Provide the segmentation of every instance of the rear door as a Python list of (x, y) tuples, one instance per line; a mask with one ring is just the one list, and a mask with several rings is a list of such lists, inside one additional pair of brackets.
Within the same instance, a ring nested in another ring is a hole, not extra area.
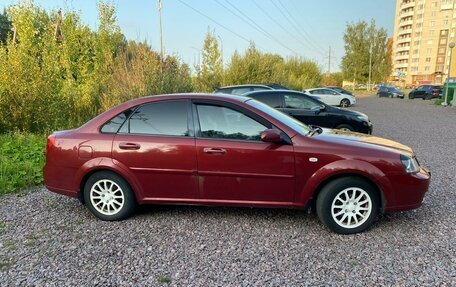
[(182, 199), (194, 199), (198, 197), (198, 185), (195, 140), (191, 123), (191, 104), (189, 100), (171, 100), (144, 104), (137, 108), (115, 136), (112, 148), (112, 156), (115, 163), (127, 168), (133, 173), (143, 189), (143, 196), (147, 199), (167, 199), (171, 200)]
[(200, 192), (202, 199), (211, 202), (221, 202), (234, 204), (253, 203), (258, 205), (279, 204), (277, 203), (289, 204), (294, 201), (294, 185), (295, 179), (293, 146), (288, 144), (281, 145), (262, 142), (260, 136), (265, 129), (272, 128), (271, 124), (257, 115), (236, 105), (223, 102), (194, 100), (194, 109), (195, 127), (197, 136), (196, 143)]

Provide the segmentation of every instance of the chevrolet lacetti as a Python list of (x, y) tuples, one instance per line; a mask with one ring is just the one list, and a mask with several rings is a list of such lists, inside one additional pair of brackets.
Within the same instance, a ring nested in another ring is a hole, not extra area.
[(80, 199), (95, 216), (103, 220), (120, 220), (132, 215), (137, 205), (146, 203), (218, 205), (314, 209), (323, 223), (337, 233), (348, 234), (360, 232), (371, 226), (379, 213), (416, 209), (421, 205), (430, 181), (430, 173), (418, 163), (414, 153), (409, 147), (386, 139), (351, 132), (310, 127), (260, 102), (246, 97), (230, 95), (177, 94), (146, 97), (129, 101), (101, 114), (77, 129), (56, 132), (48, 137), (44, 175), (46, 187), (51, 191)]

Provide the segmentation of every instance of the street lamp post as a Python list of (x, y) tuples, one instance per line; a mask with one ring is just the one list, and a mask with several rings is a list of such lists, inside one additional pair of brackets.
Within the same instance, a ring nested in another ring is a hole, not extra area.
[(445, 95), (445, 99), (443, 105), (448, 105), (448, 101), (447, 103), (448, 97), (448, 89), (449, 79), (451, 75), (451, 70), (452, 54), (452, 50), (456, 45), (454, 42), (450, 42), (449, 45), (450, 51), (449, 60), (449, 64), (447, 76), (446, 82)]

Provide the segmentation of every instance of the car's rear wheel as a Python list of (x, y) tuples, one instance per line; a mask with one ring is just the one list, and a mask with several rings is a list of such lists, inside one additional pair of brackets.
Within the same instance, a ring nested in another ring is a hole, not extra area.
[(408, 98), (410, 99), (414, 99), (414, 95), (410, 94), (409, 94)]
[(378, 215), (379, 209), (379, 200), (376, 188), (366, 181), (360, 178), (354, 177), (344, 177), (332, 181), (325, 185), (319, 194), (317, 199), (316, 206), (317, 213), (320, 221), (333, 231), (342, 234), (352, 234), (362, 232), (371, 226)]
[(339, 125), (335, 128), (341, 130), (346, 131), (354, 131), (354, 129), (351, 125), (345, 124), (341, 124)]
[(105, 171), (93, 173), (87, 181), (84, 187), (84, 200), (87, 207), (95, 216), (103, 220), (112, 221), (125, 219), (132, 215), (136, 206), (135, 196), (127, 182), (121, 177), (113, 172)]
[(342, 99), (340, 103), (340, 106), (346, 108), (344, 107), (349, 107), (350, 105), (350, 101), (347, 99)]

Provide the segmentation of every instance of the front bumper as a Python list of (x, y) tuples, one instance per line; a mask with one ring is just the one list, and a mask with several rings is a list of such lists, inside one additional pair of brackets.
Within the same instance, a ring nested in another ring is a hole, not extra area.
[(385, 208), (385, 212), (394, 212), (415, 209), (421, 206), (423, 202), (425, 194), (429, 188), (431, 173), (421, 166), (419, 173), (409, 174), (400, 174), (387, 176), (392, 185), (392, 189), (390, 193), (387, 197), (387, 200)]

